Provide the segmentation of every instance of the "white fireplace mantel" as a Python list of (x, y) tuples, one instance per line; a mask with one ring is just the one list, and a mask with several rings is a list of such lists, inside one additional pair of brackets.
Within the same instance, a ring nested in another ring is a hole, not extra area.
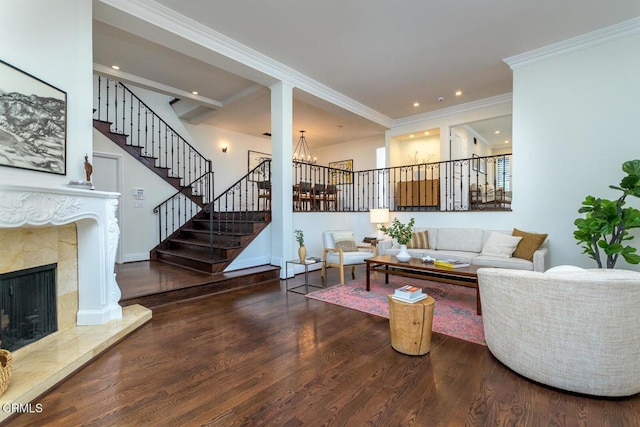
[(118, 304), (121, 294), (114, 275), (115, 258), (120, 233), (115, 213), (120, 195), (115, 193), (69, 188), (38, 187), (0, 184), (0, 228), (16, 228), (25, 226), (60, 225), (76, 223), (78, 238), (78, 302), (77, 325), (100, 325), (112, 320), (122, 318), (122, 307)]

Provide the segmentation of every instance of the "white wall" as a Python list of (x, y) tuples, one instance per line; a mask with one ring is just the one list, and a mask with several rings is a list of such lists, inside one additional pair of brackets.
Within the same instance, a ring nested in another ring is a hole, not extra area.
[(413, 139), (400, 141), (393, 139), (391, 143), (395, 148), (391, 157), (390, 155), (390, 165), (393, 167), (414, 164), (412, 159), (417, 155), (418, 163), (436, 162), (440, 161), (441, 155), (440, 135), (433, 135)]
[[(121, 156), (122, 160), (122, 194), (120, 200), (121, 221), (119, 225), (121, 230), (119, 245), (122, 251), (122, 262), (129, 262), (145, 260), (149, 260), (149, 251), (159, 243), (158, 232), (158, 215), (153, 213), (153, 208), (164, 201), (175, 193), (177, 190), (109, 139), (94, 129), (93, 134), (93, 146), (94, 152), (109, 153)], [(136, 200), (132, 193), (133, 188), (144, 188), (145, 200)], [(135, 208), (134, 204), (140, 206)]]
[[(612, 184), (617, 185), (624, 176), (621, 167), (623, 161), (640, 158), (640, 127), (638, 123), (638, 96), (640, 90), (640, 37), (637, 35), (514, 69), (513, 153), (514, 193), (513, 209), (521, 228), (544, 231), (550, 234), (551, 256), (554, 264), (572, 264), (595, 267), (595, 262), (589, 259), (575, 243), (573, 222), (579, 215), (577, 211), (586, 195), (616, 199), (620, 193), (607, 187)], [(638, 199), (627, 201), (630, 206), (639, 207)], [(623, 262), (618, 262), (618, 268), (631, 268)], [(640, 246), (637, 232), (634, 246)]]
[(353, 159), (354, 170), (362, 170), (375, 169), (376, 165), (376, 149), (385, 145), (384, 136), (360, 139), (317, 149), (313, 149), (314, 155), (318, 157), (318, 164), (326, 166), (331, 162)]
[(54, 2), (35, 0), (3, 0), (1, 5), (2, 25), (0, 25), (0, 59), (54, 86), (67, 93), (67, 123), (66, 176), (2, 167), (0, 182), (30, 184), (47, 187), (57, 187), (65, 185), (71, 180), (81, 180), (85, 178), (84, 165), (84, 155), (92, 153), (92, 7), (91, 1), (79, 0), (59, 0)]
[[(248, 172), (248, 150), (271, 154), (271, 140), (267, 138), (262, 138), (218, 128), (204, 124), (192, 125), (183, 121), (184, 128), (194, 140), (194, 144), (203, 155), (212, 160), (215, 177), (215, 195), (220, 194)], [(225, 143), (228, 147), (227, 152), (223, 154), (222, 147)]]

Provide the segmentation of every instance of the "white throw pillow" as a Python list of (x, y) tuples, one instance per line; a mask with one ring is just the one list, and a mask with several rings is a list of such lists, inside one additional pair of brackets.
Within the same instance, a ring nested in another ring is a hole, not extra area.
[(518, 236), (513, 236), (495, 232), (490, 234), (490, 235), (482, 249), (482, 255), (493, 256), (497, 257), (510, 258), (515, 250), (522, 237)]

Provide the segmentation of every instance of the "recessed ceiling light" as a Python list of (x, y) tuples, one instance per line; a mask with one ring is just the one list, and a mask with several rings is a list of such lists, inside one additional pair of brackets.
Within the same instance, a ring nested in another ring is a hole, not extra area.
[(496, 134), (500, 134), (500, 130), (497, 130), (493, 133)]
[(198, 95), (198, 91), (192, 91), (191, 93), (194, 95)]
[(460, 96), (462, 95), (462, 91), (461, 90), (457, 90), (455, 93), (456, 96)]
[(121, 68), (117, 65), (112, 65), (111, 68), (115, 70), (119, 70)]
[(428, 135), (431, 133), (429, 131), (425, 131), (424, 134), (424, 135)]
[(415, 107), (419, 107), (420, 105), (420, 103), (416, 101), (416, 102), (413, 103), (414, 108)]
[(414, 134), (412, 134), (408, 137), (413, 138), (414, 138)]
[(504, 143), (507, 144), (511, 141), (508, 140), (505, 140)]

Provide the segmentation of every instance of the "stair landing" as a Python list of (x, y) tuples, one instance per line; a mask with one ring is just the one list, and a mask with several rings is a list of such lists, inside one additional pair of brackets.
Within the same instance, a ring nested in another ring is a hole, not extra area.
[(115, 265), (116, 278), (122, 294), (120, 304), (124, 306), (139, 304), (149, 308), (155, 308), (172, 303), (240, 288), (271, 283), (279, 283), (280, 267), (269, 265), (259, 266), (227, 272), (215, 273), (206, 273), (152, 260)]

